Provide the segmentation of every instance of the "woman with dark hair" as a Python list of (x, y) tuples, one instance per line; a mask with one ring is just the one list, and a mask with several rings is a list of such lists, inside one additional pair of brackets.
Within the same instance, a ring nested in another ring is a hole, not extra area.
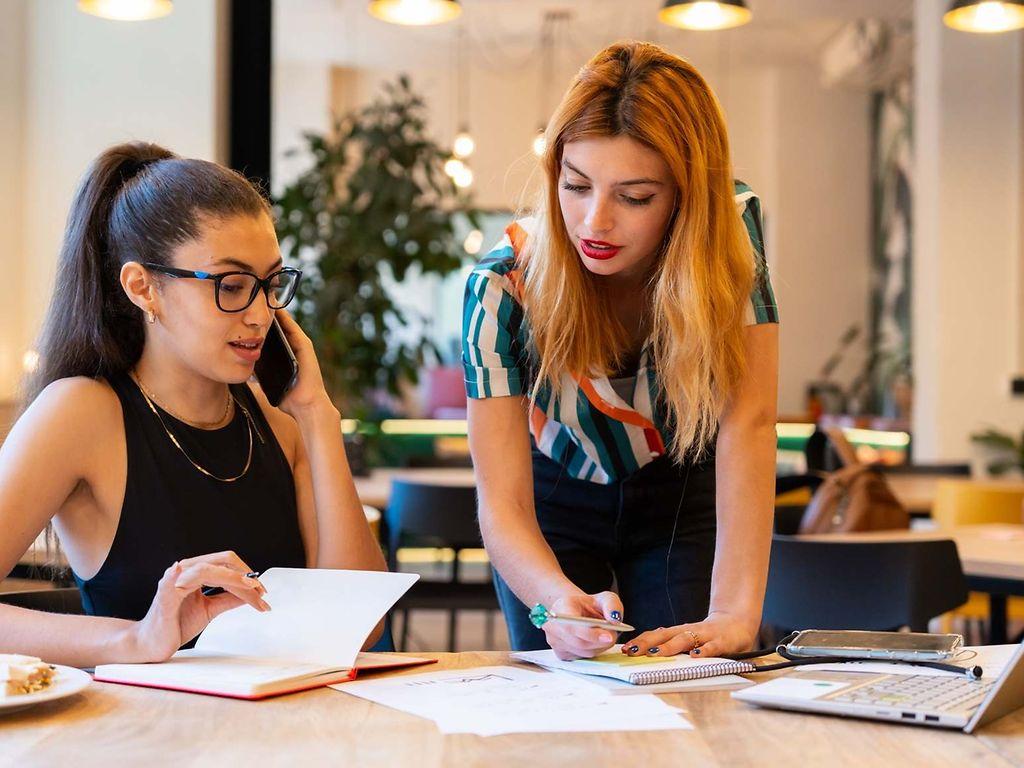
[[(311, 343), (283, 308), (294, 295), (301, 272), (283, 266), (270, 210), (258, 191), (242, 175), (211, 162), (181, 158), (154, 144), (113, 146), (93, 162), (73, 200), (57, 270), (56, 285), (39, 346), (40, 365), (25, 399), (29, 404), (0, 451), (0, 574), (6, 574), (51, 521), (79, 585), (87, 616), (56, 615), (0, 605), (0, 648), (77, 666), (162, 660), (196, 636), (217, 614), (243, 604), (267, 611), (260, 580), (246, 575), (277, 566), (384, 570), (384, 561), (366, 523), (345, 457), (338, 413), (327, 396)], [(299, 378), (277, 409), (271, 406), (258, 388), (247, 384), (275, 315), (298, 359)], [(221, 594), (205, 596), (202, 586), (222, 587)]]

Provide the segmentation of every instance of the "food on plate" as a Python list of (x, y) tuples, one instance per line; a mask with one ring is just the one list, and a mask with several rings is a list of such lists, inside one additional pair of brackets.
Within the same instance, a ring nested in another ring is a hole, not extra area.
[(55, 669), (36, 657), (15, 654), (0, 654), (0, 698), (36, 692), (46, 689), (53, 683)]

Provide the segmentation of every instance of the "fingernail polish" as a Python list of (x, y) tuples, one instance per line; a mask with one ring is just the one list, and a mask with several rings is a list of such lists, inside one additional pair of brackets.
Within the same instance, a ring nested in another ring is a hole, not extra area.
[(617, 611), (618, 610), (613, 610), (610, 615), (611, 619), (616, 622), (621, 621), (622, 616), (621, 612)]
[(627, 650), (631, 653), (635, 653), (639, 651), (639, 646), (637, 645), (630, 645)]
[(695, 655), (700, 655), (701, 653), (701, 651), (698, 647), (697, 649), (695, 649), (691, 652)]
[(652, 647), (648, 650), (647, 654), (650, 655), (654, 655), (658, 653), (660, 649), (659, 647)]

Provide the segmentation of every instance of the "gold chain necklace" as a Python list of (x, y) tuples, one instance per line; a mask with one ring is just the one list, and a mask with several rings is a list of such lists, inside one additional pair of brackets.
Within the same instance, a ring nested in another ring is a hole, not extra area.
[(185, 418), (169, 408), (158, 398), (143, 385), (137, 372), (133, 372), (132, 377), (146, 398), (155, 403), (163, 410), (176, 419), (190, 426), (201, 429), (214, 429), (224, 426), (227, 422), (233, 399), (229, 388), (226, 394), (225, 407), (221, 416), (213, 422), (201, 422)]
[[(240, 402), (236, 405), (242, 410), (247, 422), (249, 442), (248, 454), (245, 465), (239, 474), (232, 477), (224, 478), (211, 473), (192, 459), (185, 450), (163, 420), (153, 401), (137, 376), (133, 374), (132, 379), (138, 386), (143, 397), (150, 409), (157, 418), (168, 437), (194, 468), (212, 479), (226, 483), (235, 481), (245, 476), (250, 467), (253, 451), (253, 424), (252, 417), (249, 412)], [(234, 400), (229, 390), (229, 402)]]

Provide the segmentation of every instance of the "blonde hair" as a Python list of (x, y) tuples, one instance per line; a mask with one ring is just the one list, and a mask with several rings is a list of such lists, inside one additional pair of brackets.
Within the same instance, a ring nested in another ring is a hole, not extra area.
[(552, 117), (546, 132), (547, 148), (540, 161), (546, 178), (537, 206), (537, 229), (521, 250), (520, 265), (524, 272), (523, 295), (535, 359), (534, 401), (545, 384), (556, 398), (562, 376), (606, 375), (617, 370), (629, 353), (629, 334), (616, 318), (605, 288), (584, 267), (565, 227), (557, 195), (563, 146), (570, 141), (602, 136), (627, 136), (657, 151), (667, 164), (679, 190), (678, 202), (648, 283), (648, 319), (659, 383), (659, 399), (667, 408), (672, 435), (669, 450), (676, 461), (703, 457), (717, 430), (718, 420), (746, 369), (742, 330), (754, 280), (754, 260), (749, 235), (737, 210), (726, 127), (721, 109), (705, 79), (688, 63), (651, 43), (616, 43), (597, 54), (580, 70)]

